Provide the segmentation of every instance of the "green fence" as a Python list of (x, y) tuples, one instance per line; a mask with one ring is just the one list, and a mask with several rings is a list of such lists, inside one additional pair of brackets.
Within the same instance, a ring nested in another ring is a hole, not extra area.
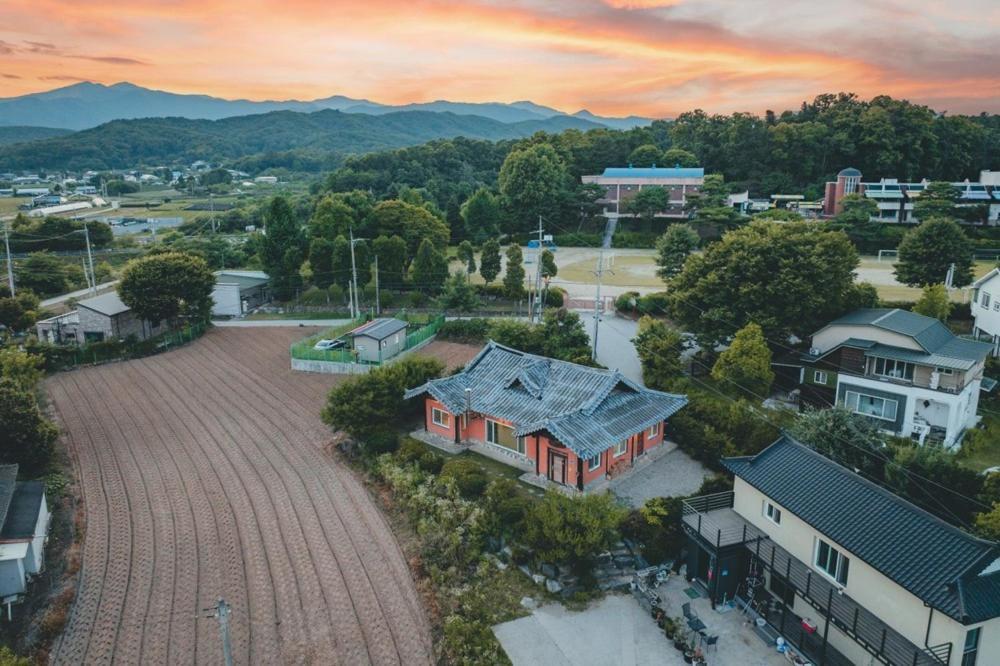
[[(312, 347), (321, 339), (336, 339), (368, 321), (365, 317), (339, 326), (331, 328), (292, 344), (289, 349), (292, 359), (379, 366), (383, 363), (382, 359), (370, 361), (357, 358), (355, 351), (349, 348), (342, 348), (330, 350), (317, 350)], [(404, 351), (409, 350), (425, 342), (436, 334), (445, 320), (444, 314), (429, 318), (418, 316), (408, 316), (405, 312), (395, 317), (407, 321), (409, 327), (420, 326), (407, 335)]]
[(83, 365), (91, 365), (150, 356), (190, 342), (202, 335), (208, 327), (206, 323), (198, 323), (145, 340), (134, 340), (95, 342), (81, 346), (61, 346), (41, 344), (32, 347), (28, 350), (43, 357), (46, 370), (50, 373)]

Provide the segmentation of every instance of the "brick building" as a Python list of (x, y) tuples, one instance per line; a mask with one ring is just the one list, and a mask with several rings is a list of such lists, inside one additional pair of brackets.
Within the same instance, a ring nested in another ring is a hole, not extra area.
[(667, 189), (669, 193), (669, 203), (666, 209), (658, 213), (656, 217), (681, 218), (686, 216), (684, 208), (689, 195), (699, 191), (704, 183), (704, 169), (679, 167), (663, 168), (654, 166), (650, 168), (638, 168), (630, 166), (622, 168), (612, 167), (606, 168), (601, 175), (582, 175), (582, 183), (587, 184), (598, 184), (604, 191), (604, 195), (596, 202), (604, 206), (604, 214), (608, 217), (631, 216), (627, 204), (638, 192), (645, 188), (655, 187)]

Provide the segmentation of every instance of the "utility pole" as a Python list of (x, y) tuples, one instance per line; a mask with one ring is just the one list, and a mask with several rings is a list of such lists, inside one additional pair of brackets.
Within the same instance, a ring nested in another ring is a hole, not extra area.
[(355, 244), (355, 240), (353, 236), (353, 228), (349, 228), (350, 240), (350, 244), (352, 268), (352, 278), (354, 302), (352, 305), (352, 312), (353, 318), (358, 318), (360, 314), (357, 283), (357, 273), (354, 248)]
[(9, 243), (9, 223), (4, 225), (4, 237), (6, 252), (7, 273), (9, 290), (12, 297), (16, 296), (12, 262)]
[[(219, 598), (213, 614), (206, 616), (218, 619), (220, 630), (220, 636), (222, 641), (223, 655), (225, 666), (232, 666), (233, 662), (230, 635), (230, 626), (229, 621), (231, 613), (231, 607), (225, 602), (223, 598)], [(214, 609), (204, 609), (210, 611)]]
[[(598, 334), (600, 320), (600, 316), (602, 308), (601, 295), (602, 278), (605, 271), (603, 257), (603, 245), (599, 250), (599, 256), (597, 262), (597, 269), (593, 272), (597, 278), (596, 293), (594, 307), (594, 332), (592, 354), (592, 360), (596, 361), (597, 356)], [(612, 270), (607, 272), (614, 274)]]
[(542, 216), (538, 215), (538, 250), (536, 258), (536, 274), (535, 279), (534, 302), (535, 307), (532, 313), (532, 321), (536, 322), (540, 320), (542, 307), (539, 298), (541, 283), (541, 268), (543, 248), (543, 237)]
[(88, 260), (92, 284), (92, 289), (91, 287), (92, 294), (96, 295), (96, 278), (94, 270), (89, 233), (89, 225), (84, 221), (84, 232), (86, 240), (86, 244)]
[(214, 193), (209, 193), (210, 198), (211, 220), (212, 231), (214, 235), (216, 232), (216, 223), (214, 203)]
[(378, 257), (376, 254), (374, 258), (375, 280), (375, 285), (376, 307), (375, 312), (377, 316), (381, 314), (380, 305), (379, 280)]

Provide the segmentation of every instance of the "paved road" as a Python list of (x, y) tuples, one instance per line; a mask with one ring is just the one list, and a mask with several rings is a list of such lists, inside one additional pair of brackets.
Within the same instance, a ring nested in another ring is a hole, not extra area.
[(187, 347), (153, 357), (59, 374), (45, 382), (82, 488), (86, 517), (83, 563), (77, 597), (63, 635), (52, 649), (55, 664), (221, 664), (218, 624), (202, 612), (222, 597), (232, 605), (232, 644), (236, 664), (429, 664), (432, 660), (431, 630), (406, 563), (389, 527), (360, 482), (328, 452), (330, 433), (317, 417), (328, 389), (338, 380), (335, 376), (291, 372), (287, 345), (303, 335), (300, 328), (219, 328)]
[[(633, 320), (619, 317), (613, 314), (605, 314), (602, 319), (598, 328), (598, 350), (597, 361), (608, 368), (617, 369), (626, 377), (635, 381), (642, 382), (641, 366), (632, 340), (637, 332), (637, 322)], [(592, 342), (594, 334), (594, 322), (592, 312), (584, 312), (579, 312)]]

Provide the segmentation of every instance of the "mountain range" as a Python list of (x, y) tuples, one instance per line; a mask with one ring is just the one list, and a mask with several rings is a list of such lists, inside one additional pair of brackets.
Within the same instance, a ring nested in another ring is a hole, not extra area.
[(89, 82), (82, 82), (44, 92), (0, 99), (0, 126), (40, 126), (73, 130), (87, 129), (115, 120), (160, 117), (175, 117), (210, 120), (280, 111), (314, 112), (324, 110), (334, 110), (352, 114), (383, 115), (404, 111), (424, 111), (483, 117), (503, 123), (539, 121), (560, 117), (573, 117), (615, 129), (626, 129), (649, 124), (651, 119), (632, 116), (621, 118), (601, 117), (584, 110), (571, 114), (527, 101), (509, 103), (466, 103), (441, 100), (432, 102), (401, 105), (390, 105), (338, 95), (309, 101), (291, 100), (274, 101), (230, 100), (206, 95), (174, 93), (146, 88), (125, 82), (108, 85)]
[(296, 170), (315, 171), (329, 168), (346, 155), (416, 145), (435, 139), (462, 137), (495, 141), (527, 137), (539, 131), (557, 133), (568, 129), (591, 130), (603, 126), (574, 116), (559, 115), (548, 118), (502, 122), (490, 118), (443, 111), (406, 110), (374, 115), (325, 109), (308, 113), (284, 110), (212, 120), (171, 117), (116, 120), (81, 131), (0, 146), (0, 170), (67, 169), (113, 169), (190, 163), (196, 160), (230, 164), (254, 172), (278, 165)]

